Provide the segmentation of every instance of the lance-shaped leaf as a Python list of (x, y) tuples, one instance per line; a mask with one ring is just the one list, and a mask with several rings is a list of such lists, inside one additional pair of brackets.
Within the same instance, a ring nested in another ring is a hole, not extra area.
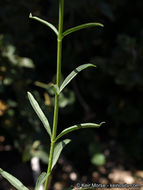
[(71, 28), (67, 30), (63, 33), (63, 37), (64, 37), (70, 34), (71, 33), (72, 33), (79, 30), (91, 27), (100, 26), (100, 27), (104, 27), (104, 25), (100, 23), (87, 23), (85, 24), (84, 24)]
[(56, 27), (50, 23), (44, 20), (39, 18), (40, 17), (32, 16), (32, 15), (30, 12), (29, 18), (36, 20), (42, 23), (43, 24), (44, 24), (53, 30), (58, 37), (58, 31)]
[(28, 92), (28, 97), (31, 104), (34, 110), (43, 124), (46, 130), (51, 137), (51, 130), (50, 125), (48, 121), (48, 120), (43, 112), (40, 107), (38, 103), (30, 92)]
[(102, 124), (106, 123), (104, 122), (99, 123), (101, 124), (89, 123), (78, 124), (65, 129), (66, 130), (64, 130), (56, 137), (56, 141), (60, 138), (66, 134), (67, 134), (73, 131), (84, 128), (99, 128)]
[(3, 170), (0, 168), (0, 174), (12, 184), (10, 185), (13, 185), (16, 189), (21, 190), (30, 190), (22, 184), (19, 180), (7, 172)]
[(46, 179), (48, 174), (46, 172), (42, 172), (40, 176), (38, 178), (36, 182), (35, 190), (39, 190), (40, 186), (44, 183)]
[(71, 140), (70, 139), (66, 139), (56, 144), (54, 151), (53, 157), (52, 168), (53, 170), (53, 168), (57, 162), (60, 155), (64, 147), (69, 143), (70, 143)]
[(95, 65), (91, 64), (84, 64), (80, 66), (73, 70), (65, 79), (60, 87), (60, 93), (70, 81), (81, 71), (89, 67), (97, 67)]

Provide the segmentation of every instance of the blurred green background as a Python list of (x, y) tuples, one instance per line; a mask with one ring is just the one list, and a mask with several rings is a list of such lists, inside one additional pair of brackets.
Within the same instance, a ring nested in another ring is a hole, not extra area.
[[(143, 30), (142, 15), (143, 1), (139, 0), (135, 1), (131, 0), (65, 0), (65, 6), (64, 29), (84, 23), (91, 22), (100, 22), (104, 24), (104, 28), (93, 28), (77, 32), (64, 39), (63, 44), (63, 53), (62, 74), (65, 78), (75, 67), (89, 62), (98, 65), (96, 69), (88, 69), (80, 73), (76, 79), (65, 90), (60, 99), (60, 111), (58, 132), (67, 127), (80, 122), (97, 122), (106, 121), (106, 124), (99, 129), (95, 130), (80, 130), (67, 137), (72, 139), (72, 143), (68, 145), (64, 152), (66, 156), (73, 164), (81, 175), (87, 174), (96, 169), (98, 166), (103, 165), (108, 168), (120, 165), (128, 169), (143, 169), (142, 158), (143, 160), (143, 100)], [(38, 118), (32, 109), (27, 98), (27, 91), (31, 91), (52, 123), (53, 107), (53, 94), (42, 87), (43, 85), (55, 80), (56, 66), (56, 37), (54, 33), (43, 25), (38, 22), (29, 19), (29, 12), (50, 22), (57, 26), (58, 12), (58, 0), (6, 0), (0, 2), (0, 152), (1, 156), (6, 148), (9, 144), (14, 150), (18, 150), (23, 161), (28, 161), (31, 157), (36, 155), (46, 164), (49, 143), (49, 139)]]

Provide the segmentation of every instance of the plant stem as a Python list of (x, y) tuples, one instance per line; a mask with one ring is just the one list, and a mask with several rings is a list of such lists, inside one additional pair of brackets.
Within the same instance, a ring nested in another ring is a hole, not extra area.
[[(58, 87), (60, 87), (61, 75), (61, 68), (62, 52), (62, 41), (63, 25), (64, 9), (64, 0), (59, 0), (59, 31), (57, 41), (57, 76), (56, 83)], [(48, 188), (50, 178), (52, 167), (53, 155), (55, 146), (55, 142), (57, 130), (58, 119), (59, 105), (59, 95), (55, 95), (55, 99), (54, 112), (53, 127), (51, 140), (50, 153), (49, 161), (48, 166), (47, 173), (48, 175), (45, 183), (44, 190), (47, 190)]]

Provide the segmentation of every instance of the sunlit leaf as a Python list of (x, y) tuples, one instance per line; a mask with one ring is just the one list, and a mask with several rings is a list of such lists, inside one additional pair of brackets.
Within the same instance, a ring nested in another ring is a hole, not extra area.
[(55, 26), (48, 22), (35, 16), (31, 16), (33, 15), (30, 13), (29, 18), (36, 20), (42, 23), (43, 24), (44, 24), (53, 30), (58, 37), (58, 31)]
[(3, 170), (0, 168), (0, 174), (12, 184), (10, 185), (13, 185), (16, 189), (21, 190), (30, 190), (22, 184), (19, 180), (7, 172)]
[(65, 79), (60, 87), (60, 93), (70, 81), (81, 71), (89, 67), (97, 67), (95, 65), (91, 64), (84, 64), (80, 66), (73, 70)]
[(51, 137), (51, 130), (50, 125), (48, 121), (48, 120), (43, 112), (40, 107), (38, 103), (30, 92), (28, 92), (28, 97), (31, 104), (36, 113), (43, 124), (46, 130)]
[(72, 126), (68, 128), (67, 128), (60, 133), (56, 138), (56, 140), (57, 140), (66, 134), (67, 134), (73, 131), (84, 128), (98, 128), (103, 124), (106, 122), (102, 122), (99, 124), (91, 123), (87, 123), (79, 124)]
[(64, 37), (70, 34), (71, 33), (72, 33), (79, 30), (87, 28), (92, 27), (98, 26), (103, 27), (103, 24), (99, 23), (87, 23), (85, 24), (84, 24), (71, 28), (67, 30), (63, 33), (63, 37)]
[(71, 140), (70, 139), (66, 139), (56, 144), (54, 151), (53, 157), (52, 168), (54, 167), (57, 162), (60, 155), (62, 151), (66, 144), (67, 146), (68, 142), (69, 144)]
[(42, 172), (40, 176), (38, 178), (36, 182), (35, 190), (39, 190), (40, 186), (44, 183), (47, 177), (47, 173), (46, 172)]

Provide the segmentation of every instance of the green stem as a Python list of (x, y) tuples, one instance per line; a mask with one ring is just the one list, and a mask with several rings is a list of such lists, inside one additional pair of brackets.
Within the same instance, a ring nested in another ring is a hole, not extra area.
[[(63, 26), (64, 8), (64, 0), (59, 0), (59, 31), (57, 41), (57, 78), (56, 83), (58, 87), (60, 87), (61, 75), (61, 69), (62, 51), (62, 42), (63, 30)], [(47, 190), (48, 188), (50, 177), (52, 169), (53, 153), (54, 153), (55, 143), (56, 136), (57, 130), (58, 119), (59, 105), (59, 95), (55, 95), (55, 99), (54, 112), (53, 127), (51, 140), (50, 153), (49, 161), (48, 166), (47, 173), (48, 175), (45, 183), (44, 190)]]

